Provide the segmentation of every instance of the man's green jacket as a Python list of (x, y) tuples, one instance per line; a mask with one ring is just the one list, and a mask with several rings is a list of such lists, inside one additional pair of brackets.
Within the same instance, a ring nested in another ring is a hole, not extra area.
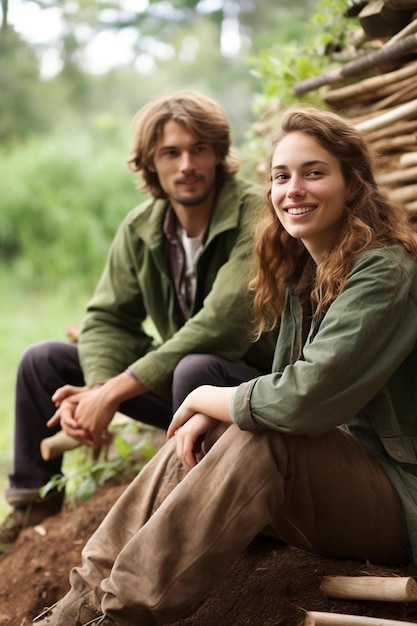
[[(168, 248), (163, 226), (168, 204), (162, 200), (149, 200), (130, 212), (120, 226), (112, 244), (103, 273), (86, 312), (78, 345), (80, 359), (87, 385), (91, 385), (116, 375), (128, 368), (152, 391), (169, 399), (173, 369), (182, 358), (191, 353), (210, 353), (235, 361), (242, 361), (264, 371), (270, 371), (275, 341), (268, 335), (253, 344), (252, 312), (247, 289), (254, 223), (259, 205), (259, 195), (246, 183), (237, 179), (229, 179), (223, 186), (218, 196), (202, 252), (198, 259), (196, 270), (196, 291), (189, 318), (181, 328), (176, 325), (174, 313), (175, 291), (170, 271)], [(145, 320), (151, 320), (160, 338), (156, 342), (144, 328)]]

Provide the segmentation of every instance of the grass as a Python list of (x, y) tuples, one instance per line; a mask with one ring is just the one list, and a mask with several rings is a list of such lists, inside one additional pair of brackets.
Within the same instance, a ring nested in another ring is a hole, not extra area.
[(2, 300), (2, 312), (0, 318), (0, 335), (2, 339), (0, 347), (0, 519), (10, 510), (2, 495), (7, 485), (7, 474), (11, 466), (13, 453), (13, 440), (15, 379), (19, 360), (24, 350), (29, 344), (46, 339), (65, 339), (65, 329), (68, 324), (79, 322), (90, 294), (86, 287), (82, 288), (69, 281), (62, 284), (57, 288), (45, 287), (34, 289), (24, 284), (11, 270), (3, 266), (0, 270), (0, 291), (3, 295)]

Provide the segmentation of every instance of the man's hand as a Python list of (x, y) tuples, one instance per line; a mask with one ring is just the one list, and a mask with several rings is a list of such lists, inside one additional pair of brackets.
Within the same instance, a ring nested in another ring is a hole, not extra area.
[(48, 426), (53, 426), (60, 423), (62, 428), (67, 434), (92, 447), (100, 447), (111, 439), (107, 431), (108, 426), (117, 409), (117, 404), (108, 401), (106, 394), (102, 392), (102, 387), (98, 388), (83, 388), (77, 393), (72, 393), (61, 399), (56, 412), (47, 423)]
[(50, 428), (60, 423), (65, 432), (83, 443), (95, 447), (100, 447), (111, 439), (107, 429), (121, 402), (132, 397), (139, 395), (147, 390), (141, 382), (126, 373), (122, 373), (99, 386), (91, 387), (76, 387), (67, 385), (57, 390), (52, 398), (58, 408), (47, 424)]

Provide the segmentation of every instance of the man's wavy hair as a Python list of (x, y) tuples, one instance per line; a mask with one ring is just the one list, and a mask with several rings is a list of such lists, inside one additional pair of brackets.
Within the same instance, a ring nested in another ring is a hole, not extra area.
[(277, 130), (272, 138), (272, 146), (266, 164), (266, 182), (264, 216), (257, 226), (255, 243), (255, 274), (250, 283), (258, 325), (259, 334), (276, 326), (283, 309), (287, 287), (295, 282), (300, 275), (309, 257), (308, 253), (301, 240), (291, 237), (282, 226), (271, 203), (271, 167), (274, 150), (279, 143), (288, 133), (301, 132), (311, 136), (325, 149), (339, 160), (344, 178), (350, 190), (338, 238), (325, 258), (317, 266), (315, 283), (311, 294), (319, 311), (325, 310), (343, 290), (355, 255), (369, 249), (400, 243), (417, 259), (417, 237), (405, 209), (390, 202), (384, 193), (377, 185), (373, 160), (364, 138), (350, 123), (337, 114), (310, 106), (296, 105), (286, 110), (281, 116)]
[(189, 90), (184, 90), (158, 99), (144, 106), (136, 115), (133, 120), (133, 141), (128, 161), (131, 171), (142, 173), (138, 185), (139, 190), (149, 192), (156, 198), (167, 198), (160, 184), (158, 176), (153, 167), (155, 152), (165, 125), (168, 121), (173, 120), (182, 125), (200, 141), (212, 145), (219, 160), (217, 167), (216, 184), (221, 185), (227, 177), (233, 176), (239, 168), (238, 160), (234, 158), (231, 147), (230, 124), (224, 111), (214, 100), (202, 94)]

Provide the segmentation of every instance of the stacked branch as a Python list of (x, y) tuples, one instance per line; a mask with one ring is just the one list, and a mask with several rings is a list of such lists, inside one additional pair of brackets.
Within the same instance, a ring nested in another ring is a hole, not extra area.
[[(326, 576), (322, 581), (320, 588), (328, 597), (343, 599), (394, 602), (417, 602), (417, 583), (413, 577), (388, 577), (366, 576), (353, 577), (341, 576)], [(307, 611), (304, 622), (304, 626), (411, 626), (411, 622), (406, 622), (382, 618), (344, 614)]]
[(293, 91), (299, 95), (321, 88), (322, 98), (327, 106), (347, 116), (365, 136), (377, 158), (379, 175), (378, 180), (386, 189), (392, 200), (403, 203), (413, 216), (417, 216), (417, 164), (414, 157), (406, 158), (417, 153), (417, 0), (370, 0), (359, 14), (361, 35), (354, 38), (359, 42), (370, 42), (375, 45), (367, 52), (360, 43), (356, 57), (325, 74), (296, 84)]

